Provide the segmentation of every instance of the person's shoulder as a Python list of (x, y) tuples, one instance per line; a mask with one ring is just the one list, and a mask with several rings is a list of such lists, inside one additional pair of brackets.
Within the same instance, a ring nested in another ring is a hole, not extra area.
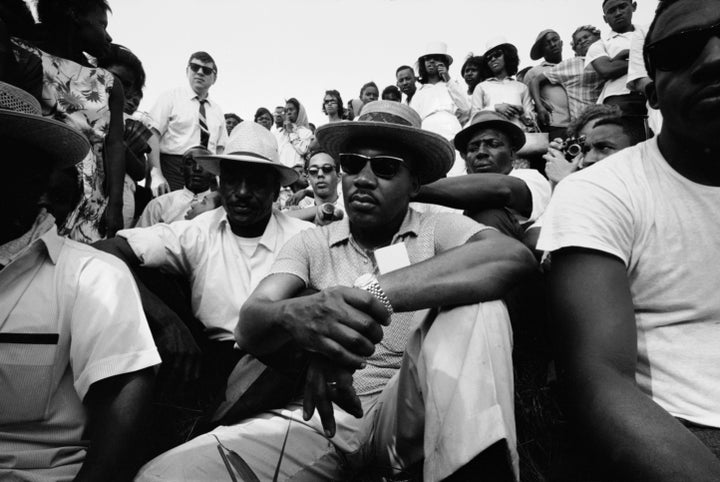
[(117, 277), (132, 276), (126, 264), (114, 255), (101, 251), (89, 245), (85, 244), (66, 238), (62, 238), (62, 248), (59, 255), (57, 265), (75, 272), (78, 276), (87, 271), (91, 270), (98, 273), (104, 277)]
[(619, 195), (623, 194), (632, 196), (640, 190), (646, 183), (647, 179), (644, 164), (652, 154), (645, 142), (637, 145), (624, 149), (612, 155), (593, 165), (572, 174), (566, 178), (558, 185), (558, 189), (567, 189), (571, 187), (579, 189), (590, 189), (594, 186), (604, 190), (613, 192)]
[(273, 215), (276, 219), (279, 224), (283, 227), (283, 229), (297, 233), (306, 230), (315, 228), (314, 222), (313, 223), (290, 216), (278, 210), (273, 210)]

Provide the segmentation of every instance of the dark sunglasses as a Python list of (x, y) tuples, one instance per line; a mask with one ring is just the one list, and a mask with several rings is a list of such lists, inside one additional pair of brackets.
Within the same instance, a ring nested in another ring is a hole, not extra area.
[(203, 74), (207, 76), (216, 73), (216, 70), (210, 67), (204, 66), (194, 63), (189, 63), (189, 65), (188, 65), (192, 72), (196, 73), (201, 70)]
[(325, 105), (333, 103), (336, 104), (338, 104), (338, 101), (335, 99), (325, 99), (323, 102)]
[(491, 52), (486, 56), (487, 60), (493, 60), (502, 57), (504, 54), (505, 53), (501, 50), (497, 50), (492, 52)]
[(322, 170), (323, 174), (328, 175), (335, 171), (335, 167), (329, 164), (326, 164), (318, 168), (317, 166), (309, 167), (306, 171), (308, 175), (315, 177), (319, 174), (320, 170)]
[(720, 36), (720, 24), (707, 27), (702, 27), (683, 31), (647, 45), (644, 54), (650, 72), (658, 71), (674, 71), (690, 65), (700, 54), (711, 38)]
[(342, 171), (347, 174), (352, 175), (357, 175), (365, 166), (369, 161), (371, 169), (375, 176), (386, 179), (391, 179), (399, 172), (400, 165), (404, 163), (403, 159), (398, 157), (385, 155), (372, 156), (368, 156), (360, 154), (346, 153), (340, 153), (339, 158)]

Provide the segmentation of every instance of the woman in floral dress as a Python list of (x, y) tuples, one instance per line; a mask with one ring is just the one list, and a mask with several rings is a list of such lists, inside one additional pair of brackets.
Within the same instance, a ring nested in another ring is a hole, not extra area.
[(125, 164), (123, 144), (123, 109), (124, 97), (122, 87), (107, 70), (94, 67), (83, 52), (100, 59), (109, 53), (111, 40), (106, 30), (109, 5), (103, 0), (38, 0), (37, 6), (41, 32), (40, 39), (32, 43), (13, 38), (15, 48), (31, 52), (41, 59), (44, 73), (42, 96), (43, 114), (64, 122), (84, 133), (92, 145), (92, 150), (84, 161), (78, 165), (83, 193), (80, 203), (70, 215), (61, 231), (73, 239), (88, 243), (113, 235), (123, 227), (122, 204)]

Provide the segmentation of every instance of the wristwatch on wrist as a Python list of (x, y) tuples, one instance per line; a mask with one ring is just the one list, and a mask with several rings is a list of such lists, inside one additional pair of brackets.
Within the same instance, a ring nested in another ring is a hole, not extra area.
[(362, 289), (370, 293), (382, 303), (391, 316), (394, 312), (393, 307), (382, 288), (380, 286), (376, 277), (370, 273), (365, 273), (357, 278), (354, 283), (354, 287)]

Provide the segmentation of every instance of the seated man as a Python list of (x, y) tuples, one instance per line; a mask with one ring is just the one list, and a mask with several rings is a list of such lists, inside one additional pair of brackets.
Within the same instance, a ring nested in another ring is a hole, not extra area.
[[(297, 175), (294, 170), (279, 163), (275, 139), (268, 130), (253, 122), (242, 122), (235, 130), (226, 150), (227, 155), (201, 156), (195, 158), (210, 174), (220, 176), (219, 191), (223, 207), (202, 214), (191, 220), (121, 231), (115, 239), (99, 244), (100, 248), (115, 254), (133, 268), (140, 266), (159, 269), (188, 280), (190, 286), (192, 315), (202, 323), (204, 332), (200, 340), (204, 362), (203, 382), (211, 392), (221, 389), (241, 353), (234, 349), (233, 331), (242, 305), (255, 287), (268, 272), (280, 249), (293, 235), (314, 225), (291, 218), (271, 209), (281, 186), (296, 182)], [(151, 319), (157, 324), (155, 335), (161, 349), (177, 353), (177, 344), (193, 344), (180, 320), (171, 313)], [(151, 309), (159, 303), (149, 291), (141, 286), (145, 310)], [(182, 368), (186, 374), (197, 373), (197, 369), (186, 368)]]
[(661, 110), (664, 120), (659, 136), (622, 151), (589, 168), (566, 178), (558, 185), (540, 235), (539, 248), (552, 251), (551, 298), (563, 379), (567, 382), (569, 407), (583, 434), (597, 446), (591, 450), (618, 480), (665, 480), (720, 481), (720, 297), (718, 293), (720, 240), (720, 136), (720, 97), (718, 91), (720, 48), (717, 26), (720, 22), (720, 10), (715, 0), (662, 1), (646, 37), (645, 60), (652, 83), (648, 89), (652, 106)]
[[(340, 160), (347, 218), (300, 234), (287, 243), (273, 268), (244, 305), (235, 332), (239, 346), (262, 358), (298, 346), (309, 359), (304, 400), (228, 427), (221, 427), (149, 462), (140, 473), (139, 480), (218, 479), (228, 474), (218, 451), (232, 450), (241, 456), (262, 481), (272, 479), (286, 432), (290, 431), (280, 469), (280, 479), (347, 480), (350, 471), (363, 469), (388, 475), (424, 463), (424, 480), (433, 481), (455, 476), (462, 480), (476, 470), (487, 480), (516, 480), (518, 463), (515, 440), (510, 325), (505, 305), (498, 299), (535, 266), (531, 254), (519, 243), (458, 214), (424, 215), (408, 208), (411, 196), (422, 185), (444, 176), (454, 163), (454, 149), (442, 136), (420, 129), (421, 118), (406, 105), (390, 101), (377, 101), (366, 104), (358, 121), (329, 124), (318, 128), (318, 140), (329, 155)], [(321, 291), (302, 297), (292, 298), (305, 287)]]
[(211, 193), (211, 187), (214, 182), (214, 176), (203, 168), (195, 161), (195, 157), (212, 153), (202, 146), (193, 146), (182, 155), (182, 168), (184, 180), (184, 188), (160, 196), (150, 201), (137, 222), (136, 227), (145, 227), (160, 223), (169, 223), (179, 220), (185, 219), (187, 214), (193, 206), (203, 201), (203, 199)]
[(42, 117), (40, 105), (30, 94), (0, 82), (0, 140), (7, 158), (23, 162), (5, 162), (0, 200), (0, 389), (0, 480), (65, 481), (80, 480), (128, 480), (138, 467), (137, 452), (154, 377), (152, 367), (161, 363), (140, 305), (139, 294), (126, 267), (114, 258), (92, 248), (58, 236), (53, 216), (38, 206), (53, 170), (73, 167), (89, 153), (90, 146), (83, 135), (62, 123)]
[(413, 201), (437, 204), (465, 210), (465, 214), (479, 222), (492, 226), (510, 236), (521, 239), (524, 225), (536, 220), (542, 213), (549, 202), (551, 190), (548, 181), (535, 169), (513, 169), (513, 163), (516, 153), (525, 144), (525, 135), (521, 129), (495, 112), (481, 111), (473, 117), (469, 125), (455, 136), (454, 145), (465, 161), (468, 175), (441, 179), (433, 183), (422, 186)]
[(324, 225), (336, 220), (342, 219), (344, 215), (344, 207), (340, 185), (340, 164), (326, 152), (318, 147), (309, 153), (305, 170), (314, 201), (313, 206), (300, 209), (287, 211), (287, 215), (314, 222), (318, 225)]

